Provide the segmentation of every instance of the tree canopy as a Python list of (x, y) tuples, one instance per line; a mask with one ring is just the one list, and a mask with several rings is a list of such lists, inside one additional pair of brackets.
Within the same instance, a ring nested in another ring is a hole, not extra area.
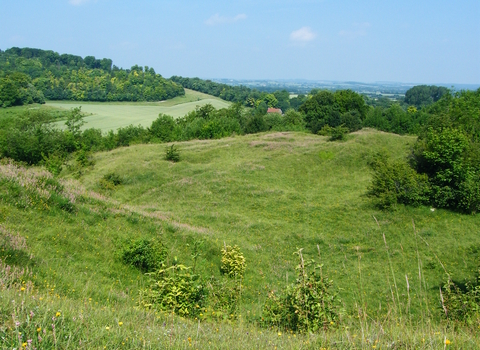
[[(164, 78), (152, 68), (135, 65), (129, 69), (121, 69), (112, 64), (112, 60), (107, 58), (97, 59), (93, 56), (82, 57), (38, 49), (24, 48), (12, 48), (0, 53), (0, 99), (5, 106), (35, 102), (42, 102), (44, 98), (51, 100), (106, 101), (156, 101), (168, 99), (185, 94), (182, 86)], [(22, 89), (27, 89), (31, 98), (25, 97), (25, 93)], [(15, 76), (22, 75), (21, 84)]]

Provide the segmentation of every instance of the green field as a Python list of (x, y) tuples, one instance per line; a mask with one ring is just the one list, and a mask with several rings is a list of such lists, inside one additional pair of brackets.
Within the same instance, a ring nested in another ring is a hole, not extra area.
[[(111, 130), (115, 130), (132, 124), (136, 126), (141, 125), (147, 128), (158, 117), (159, 113), (167, 114), (175, 118), (181, 117), (193, 110), (198, 106), (202, 106), (206, 104), (211, 104), (217, 109), (229, 107), (230, 103), (213, 96), (191, 90), (185, 89), (185, 96), (176, 97), (170, 100), (158, 102), (90, 102), (50, 101), (46, 103), (47, 106), (65, 110), (69, 110), (75, 107), (81, 107), (83, 112), (87, 115), (84, 119), (86, 123), (83, 129), (90, 128), (100, 129), (105, 132)], [(63, 122), (58, 122), (58, 126), (63, 126)]]
[[(387, 212), (376, 209), (365, 195), (371, 176), (367, 163), (377, 151), (384, 150), (393, 157), (406, 157), (416, 137), (394, 135), (366, 129), (350, 135), (346, 142), (328, 142), (325, 137), (304, 133), (267, 133), (214, 140), (178, 143), (182, 161), (174, 164), (163, 160), (166, 145), (156, 144), (131, 146), (94, 154), (95, 165), (80, 172), (67, 168), (61, 175), (67, 187), (83, 193), (77, 200), (75, 214), (53, 208), (44, 210), (22, 207), (13, 190), (0, 192), (4, 199), (0, 204), (0, 225), (9, 232), (16, 232), (26, 239), (26, 252), (9, 260), (29, 266), (34, 287), (23, 292), (20, 288), (0, 292), (0, 329), (0, 335), (12, 340), (10, 330), (36, 336), (37, 327), (50, 329), (44, 337), (60, 348), (178, 348), (233, 349), (258, 348), (299, 349), (310, 348), (373, 349), (440, 349), (447, 338), (457, 349), (476, 349), (479, 339), (476, 325), (457, 327), (442, 320), (439, 288), (446, 279), (445, 269), (455, 281), (471, 280), (479, 269), (480, 223), (477, 217), (428, 207), (399, 207), (394, 211)], [(192, 265), (191, 246), (198, 239), (205, 241), (196, 271), (204, 277), (220, 276), (220, 250), (224, 243), (238, 245), (248, 259), (238, 321), (190, 320), (135, 308), (139, 290), (147, 285), (148, 277), (119, 261), (118, 252), (124, 241), (139, 237), (160, 239), (168, 249), (170, 260), (174, 257), (183, 264)], [(303, 247), (305, 259), (312, 258), (324, 264), (323, 270), (333, 281), (345, 311), (337, 328), (317, 334), (295, 335), (284, 330), (258, 328), (263, 304), (270, 290), (280, 290), (294, 281), (297, 258), (293, 253)], [(104, 175), (113, 172), (124, 181), (114, 190), (105, 191), (99, 184)], [(52, 335), (50, 323), (56, 312), (61, 314), (56, 337)], [(31, 309), (40, 319), (28, 318)], [(16, 330), (16, 319), (22, 324)]]

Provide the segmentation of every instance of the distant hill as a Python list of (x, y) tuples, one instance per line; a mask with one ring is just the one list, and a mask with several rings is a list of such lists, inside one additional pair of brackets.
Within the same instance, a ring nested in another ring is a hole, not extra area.
[[(147, 66), (143, 67), (136, 65), (128, 69), (122, 69), (112, 64), (112, 60), (107, 58), (97, 59), (93, 56), (82, 57), (68, 54), (61, 54), (48, 50), (15, 47), (0, 52), (0, 100), (4, 106), (25, 104), (33, 102), (41, 102), (43, 97), (49, 100), (104, 101), (158, 101), (168, 99), (185, 94), (183, 87), (157, 74), (153, 68)], [(19, 88), (32, 90), (39, 97), (30, 99), (19, 95)]]

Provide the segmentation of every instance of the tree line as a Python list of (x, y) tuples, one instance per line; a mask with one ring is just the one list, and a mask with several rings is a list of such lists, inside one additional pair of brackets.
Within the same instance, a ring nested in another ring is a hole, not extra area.
[(157, 74), (153, 68), (147, 66), (143, 67), (136, 65), (128, 69), (122, 69), (112, 64), (112, 59), (97, 59), (93, 56), (82, 57), (68, 54), (61, 54), (51, 51), (27, 48), (12, 48), (0, 52), (0, 106), (6, 107), (31, 103), (42, 103), (46, 100), (105, 101), (160, 101), (185, 94), (182, 86)]

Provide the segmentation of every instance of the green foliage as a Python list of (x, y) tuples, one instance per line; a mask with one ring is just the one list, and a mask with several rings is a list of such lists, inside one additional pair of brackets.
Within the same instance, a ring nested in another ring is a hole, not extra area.
[(42, 92), (36, 89), (32, 84), (32, 82), (29, 76), (23, 73), (15, 72), (0, 78), (0, 107), (7, 107), (37, 103), (44, 104), (45, 100)]
[(247, 119), (245, 127), (245, 130), (244, 130), (246, 134), (262, 132), (267, 130), (268, 126), (263, 115), (257, 114), (254, 115)]
[(438, 207), (456, 209), (470, 213), (480, 211), (480, 165), (471, 156), (474, 149), (478, 151), (478, 146), (469, 141), (468, 135), (459, 129), (447, 128), (438, 131), (430, 128), (423, 137), (417, 141), (414, 151), (414, 163), (418, 171), (427, 175), (429, 180), (432, 192), (432, 203)]
[(198, 276), (194, 275), (189, 272), (190, 268), (180, 264), (161, 269), (153, 273), (149, 274), (151, 279), (150, 283), (150, 287), (141, 291), (139, 305), (148, 309), (152, 308), (168, 312), (172, 312), (181, 316), (188, 317), (193, 317), (200, 314), (206, 300), (207, 292), (204, 285), (198, 280)]
[(441, 296), (443, 316), (450, 320), (457, 321), (471, 325), (474, 324), (480, 324), (480, 277), (477, 277), (476, 283), (467, 282), (462, 288), (457, 284), (452, 281), (450, 277), (449, 277), (441, 289), (442, 294)]
[(160, 241), (153, 239), (138, 239), (140, 240), (131, 241), (122, 248), (121, 253), (121, 259), (126, 264), (134, 267), (144, 272), (150, 272), (155, 271), (161, 268), (167, 255), (166, 249)]
[(65, 124), (67, 127), (67, 129), (73, 136), (78, 138), (80, 134), (80, 130), (81, 128), (85, 123), (83, 114), (81, 112), (81, 107), (75, 107), (77, 108), (72, 108), (71, 112), (68, 114), (67, 121), (66, 120)]
[(448, 89), (444, 87), (432, 86), (422, 85), (418, 85), (420, 86), (415, 86), (406, 91), (405, 96), (405, 103), (421, 108), (432, 104), (440, 99), (444, 95), (448, 93)]
[(348, 128), (343, 126), (344, 125), (342, 125), (332, 128), (329, 129), (329, 134), (330, 136), (329, 141), (336, 141), (345, 140), (346, 135), (348, 134), (349, 130)]
[(110, 59), (97, 59), (92, 56), (82, 57), (70, 55), (60, 55), (54, 52), (27, 48), (13, 48), (0, 52), (0, 70), (10, 76), (21, 74), (27, 78), (21, 80), (21, 85), (0, 79), (0, 98), (5, 106), (19, 104), (18, 100), (27, 103), (37, 102), (43, 103), (43, 96), (50, 100), (105, 101), (159, 101), (185, 94), (184, 89), (179, 85), (156, 74), (153, 68), (134, 66), (126, 70), (113, 66)]
[(350, 90), (340, 90), (334, 93), (325, 90), (317, 93), (310, 98), (306, 100), (304, 104), (299, 107), (299, 111), (305, 114), (306, 127), (314, 133), (318, 133), (326, 124), (330, 127), (337, 127), (343, 124), (351, 131), (355, 131), (360, 129), (362, 125), (362, 121), (366, 118), (368, 107), (362, 97), (358, 94)]
[(237, 318), (242, 294), (242, 285), (241, 280), (223, 279), (218, 279), (212, 276), (209, 280), (206, 281), (205, 286), (208, 292), (208, 299), (206, 305), (211, 312), (205, 312), (201, 315), (201, 319), (224, 320), (233, 320)]
[(45, 111), (37, 110), (24, 112), (25, 113), (17, 118), (12, 124), (0, 129), (0, 156), (23, 162), (30, 164), (37, 164), (47, 158), (52, 154), (64, 154), (76, 150), (76, 144), (69, 134), (54, 128), (51, 123), (51, 115)]
[(65, 157), (62, 153), (58, 152), (54, 153), (52, 153), (47, 157), (44, 156), (43, 160), (40, 164), (44, 165), (47, 170), (54, 175), (59, 175), (61, 172), (65, 163)]
[(22, 209), (27, 209), (34, 208), (44, 210), (48, 210), (55, 207), (68, 212), (73, 212), (76, 210), (75, 205), (75, 196), (65, 189), (64, 185), (49, 172), (43, 169), (33, 169), (14, 164), (13, 162), (7, 162), (0, 165), (0, 200), (6, 203)]
[(114, 172), (110, 172), (106, 174), (100, 179), (99, 184), (103, 189), (110, 190), (114, 190), (115, 188), (123, 183), (123, 179), (121, 176)]
[(94, 166), (95, 162), (92, 156), (92, 152), (82, 148), (77, 152), (76, 157), (75, 159), (78, 167), (80, 168), (84, 168), (90, 166)]
[(175, 127), (175, 122), (173, 117), (159, 113), (159, 117), (153, 122), (148, 130), (152, 137), (156, 138), (163, 142), (169, 142), (173, 141), (173, 135)]
[(230, 277), (238, 279), (242, 279), (246, 268), (246, 260), (244, 256), (241, 252), (239, 247), (236, 245), (232, 247), (229, 245), (225, 245), (222, 249), (221, 268), (221, 272), (226, 275)]
[(166, 147), (165, 152), (165, 160), (175, 162), (179, 162), (180, 160), (180, 152), (178, 148), (178, 147), (173, 144), (169, 147)]
[(304, 261), (302, 253), (302, 248), (297, 253), (300, 260), (299, 264), (296, 268), (297, 272), (297, 278), (295, 283), (289, 286), (278, 296), (273, 290), (269, 294), (264, 306), (262, 314), (262, 323), (266, 326), (274, 326), (297, 332), (316, 332), (320, 330), (325, 330), (334, 326), (338, 323), (340, 314), (340, 301), (336, 292), (332, 291), (333, 281), (322, 273), (322, 265), (318, 265), (308, 272), (310, 266), (314, 264), (314, 260)]
[(114, 147), (125, 147), (136, 143), (140, 143), (148, 141), (149, 137), (148, 130), (144, 128), (144, 127), (140, 125), (136, 126), (132, 125), (126, 126), (128, 127), (119, 128), (114, 136)]
[(378, 153), (369, 164), (373, 172), (373, 178), (368, 190), (368, 196), (375, 198), (376, 205), (383, 209), (387, 209), (392, 207), (397, 203), (416, 206), (423, 204), (427, 204), (429, 200), (430, 189), (427, 176), (418, 174), (405, 161), (393, 161), (385, 154)]

